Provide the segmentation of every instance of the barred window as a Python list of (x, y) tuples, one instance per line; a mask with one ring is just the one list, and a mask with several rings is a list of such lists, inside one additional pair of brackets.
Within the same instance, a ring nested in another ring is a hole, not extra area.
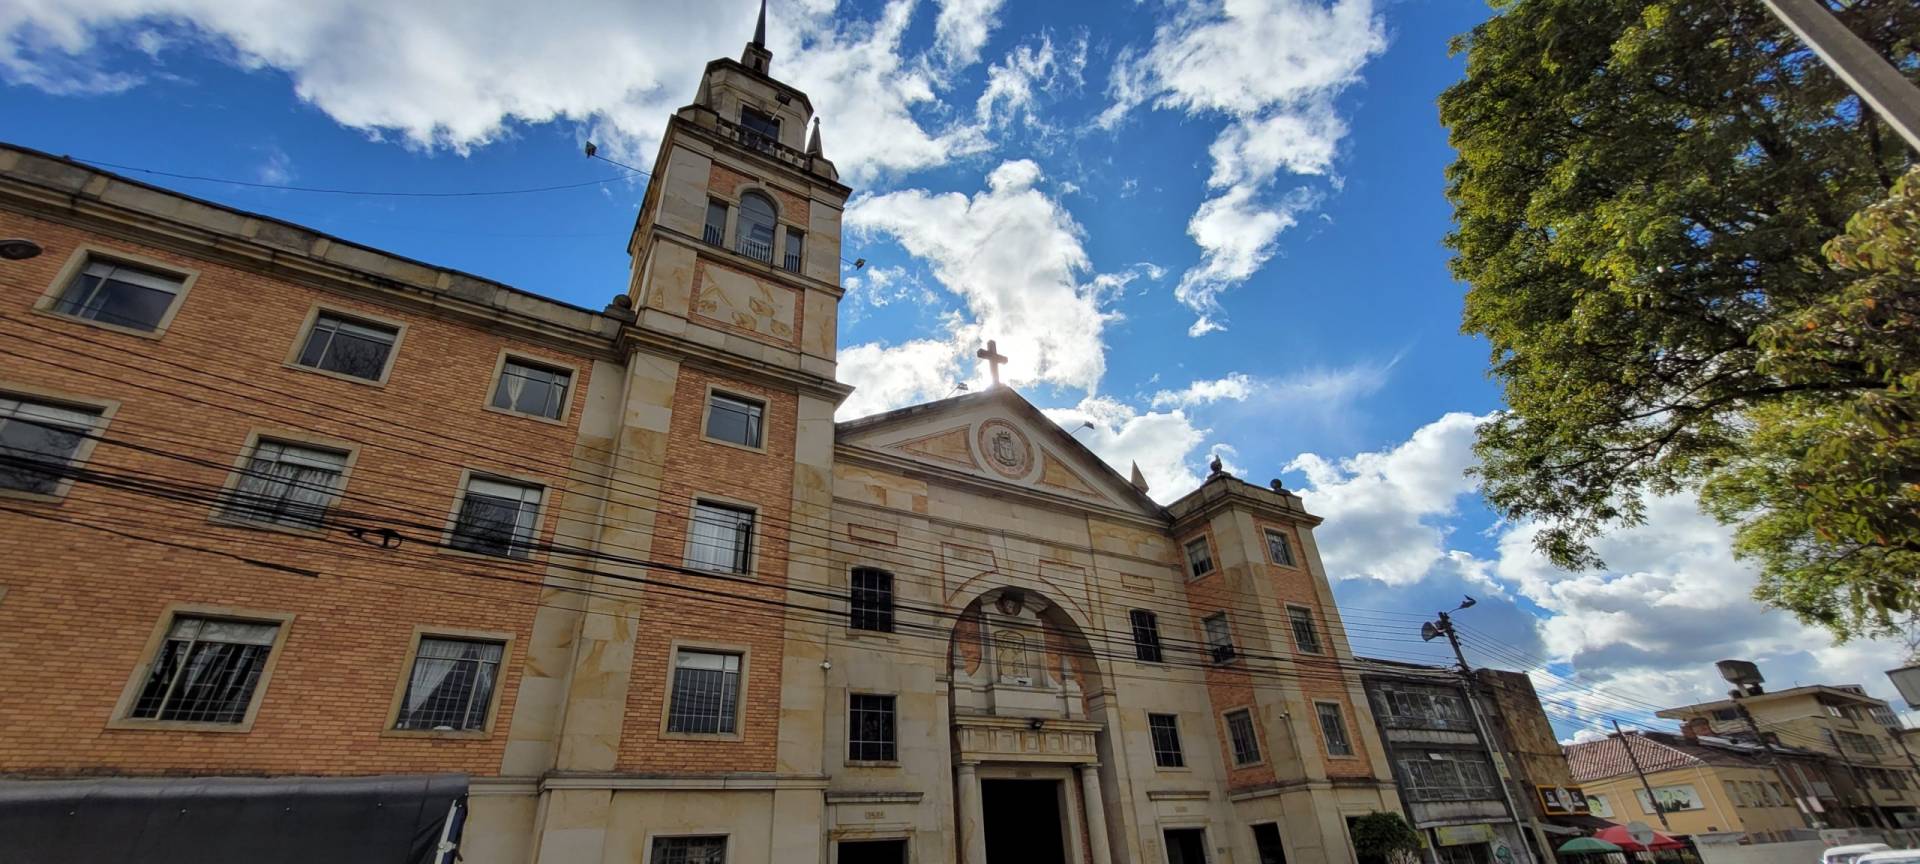
[(1236, 654), (1226, 613), (1220, 612), (1206, 617), (1203, 622), (1210, 657), (1214, 662), (1222, 663), (1232, 660)]
[(485, 729), (505, 648), (501, 642), (440, 637), (421, 637), (395, 725), (395, 729), (408, 730), (469, 731)]
[(725, 864), (727, 838), (723, 836), (654, 837), (649, 864)]
[(699, 501), (693, 509), (688, 555), (688, 565), (710, 570), (740, 573), (749, 573), (751, 558), (751, 539), (754, 523), (754, 514), (747, 510)]
[(741, 196), (735, 230), (735, 250), (741, 254), (765, 262), (772, 263), (776, 211), (770, 198), (758, 192), (747, 192)]
[(1327, 754), (1335, 756), (1350, 756), (1354, 754), (1343, 718), (1343, 713), (1338, 703), (1316, 703), (1316, 711), (1325, 741)]
[(1272, 563), (1287, 566), (1295, 566), (1295, 559), (1289, 538), (1286, 534), (1277, 530), (1269, 529), (1264, 532), (1268, 553)]
[(1141, 609), (1130, 610), (1130, 620), (1137, 661), (1157, 663), (1164, 662), (1160, 636), (1157, 625), (1157, 616), (1152, 611)]
[(885, 632), (892, 632), (894, 628), (894, 618), (893, 575), (877, 568), (857, 567), (851, 571), (850, 588), (850, 626), (855, 629)]
[(47, 495), (58, 493), (61, 483), (73, 469), (72, 462), (86, 439), (98, 424), (101, 412), (97, 409), (65, 406), (0, 395), (0, 489)]
[(741, 656), (737, 654), (689, 650), (682, 650), (676, 655), (667, 730), (673, 733), (702, 734), (731, 734), (736, 731)]
[(1184, 757), (1179, 734), (1176, 714), (1148, 714), (1148, 721), (1156, 766), (1170, 768), (1184, 767)]
[(761, 448), (763, 440), (763, 419), (765, 407), (764, 403), (746, 398), (716, 393), (709, 396), (705, 432), (706, 437), (754, 448)]
[(1184, 547), (1192, 578), (1198, 578), (1206, 575), (1214, 570), (1214, 564), (1208, 542), (1204, 536), (1188, 542)]
[(1261, 755), (1256, 732), (1250, 711), (1243, 709), (1227, 713), (1225, 718), (1228, 729), (1235, 766), (1242, 766), (1260, 762)]
[(316, 318), (297, 360), (297, 365), (371, 381), (379, 381), (384, 377), (390, 356), (398, 335), (397, 329), (386, 325), (352, 320), (332, 313), (322, 312)]
[(450, 544), (456, 549), (482, 554), (521, 558), (528, 557), (537, 534), (537, 521), (542, 492), (541, 487), (475, 476), (469, 479)]
[(310, 447), (261, 438), (238, 477), (224, 511), (227, 517), (238, 520), (318, 529), (341, 489), (349, 454), (340, 451)]
[(1287, 612), (1296, 647), (1301, 653), (1318, 654), (1323, 652), (1311, 610), (1305, 607), (1287, 606)]
[(801, 272), (804, 246), (804, 233), (787, 226), (785, 234), (784, 269), (796, 273)]
[(244, 721), (280, 627), (275, 623), (177, 616), (153, 661), (146, 680), (128, 715), (132, 719), (238, 724)]
[(895, 695), (851, 694), (849, 704), (849, 761), (893, 762), (897, 761)]
[(544, 366), (510, 357), (504, 362), (491, 403), (494, 408), (530, 416), (558, 419), (565, 413), (570, 387), (571, 373), (563, 369)]
[(706, 243), (717, 246), (723, 246), (725, 235), (728, 210), (727, 204), (718, 200), (710, 199), (703, 229), (703, 239)]
[(184, 284), (180, 278), (105, 260), (89, 260), (86, 265), (63, 290), (52, 309), (60, 314), (146, 332), (156, 331), (179, 296)]

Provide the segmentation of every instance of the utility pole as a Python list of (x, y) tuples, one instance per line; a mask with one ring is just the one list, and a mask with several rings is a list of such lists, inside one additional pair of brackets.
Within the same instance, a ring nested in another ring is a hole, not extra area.
[[(1728, 693), (1735, 709), (1762, 748), (1766, 751), (1768, 760), (1775, 772), (1785, 783), (1790, 792), (1799, 792), (1784, 768), (1772, 741), (1762, 734), (1758, 724), (1741, 700), (1745, 687), (1736, 682), (1736, 689)], [(1803, 814), (1814, 829), (1822, 828), (1822, 821), (1805, 802), (1815, 797), (1809, 787), (1808, 793), (1801, 806)]]
[(1826, 5), (1825, 0), (1762, 0), (1769, 10), (1824, 61), (1826, 65), (1915, 150), (1920, 152), (1920, 90), (1883, 57), (1842, 23)]
[(1671, 831), (1666, 811), (1657, 798), (1628, 740), (1623, 733), (1617, 720), (1612, 720), (1616, 738), (1621, 742), (1648, 798), (1649, 805), (1655, 812), (1663, 828)]
[[(1437, 621), (1424, 623), (1421, 630), (1423, 640), (1430, 641), (1437, 636), (1445, 636), (1457, 659), (1457, 667), (1465, 690), (1468, 710), (1481, 740), (1496, 758), (1503, 758), (1478, 708), (1478, 686), (1453, 627), (1449, 611), (1437, 612)], [(1534, 836), (1533, 841), (1542, 862), (1556, 861), (1552, 848), (1529, 808), (1525, 822)], [(1522, 825), (1522, 817), (1512, 795), (1510, 776), (1498, 777), (1503, 800), (1517, 829)], [(1453, 611), (1459, 611), (1473, 606), (1478, 602), (1468, 595)], [(1503, 759), (1504, 762), (1518, 762), (1512, 759)]]

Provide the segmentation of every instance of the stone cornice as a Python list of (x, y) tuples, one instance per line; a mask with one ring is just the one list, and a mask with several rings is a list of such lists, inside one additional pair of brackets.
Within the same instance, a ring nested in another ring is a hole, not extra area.
[(1197, 489), (1166, 507), (1172, 516), (1176, 533), (1180, 533), (1226, 509), (1242, 509), (1274, 521), (1298, 523), (1310, 528), (1320, 525), (1324, 519), (1306, 512), (1300, 505), (1298, 497), (1290, 492), (1282, 493), (1254, 486), (1229, 475), (1212, 475)]
[(839, 442), (835, 448), (835, 461), (864, 465), (892, 472), (967, 488), (971, 491), (991, 496), (1017, 498), (1027, 503), (1077, 515), (1096, 515), (1105, 520), (1129, 523), (1163, 533), (1169, 529), (1166, 522), (1128, 511), (1002, 482), (993, 481), (960, 471)]
[(624, 359), (636, 351), (663, 354), (699, 368), (773, 382), (828, 399), (836, 405), (854, 390), (853, 386), (798, 370), (747, 358), (650, 327), (628, 327), (622, 331), (618, 354)]
[(765, 773), (739, 772), (704, 775), (653, 773), (567, 774), (552, 774), (542, 779), (539, 785), (540, 791), (559, 790), (735, 790), (826, 789), (830, 779), (824, 775), (785, 775)]

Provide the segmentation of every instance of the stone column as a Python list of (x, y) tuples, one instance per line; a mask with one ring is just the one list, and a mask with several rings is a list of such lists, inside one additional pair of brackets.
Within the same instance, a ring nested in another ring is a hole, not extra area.
[(984, 840), (984, 819), (981, 786), (977, 774), (977, 762), (963, 761), (957, 765), (959, 808), (957, 830), (960, 846), (960, 864), (987, 864)]
[(1112, 864), (1111, 855), (1099, 775), (1099, 762), (1075, 765), (1081, 785), (1092, 864)]

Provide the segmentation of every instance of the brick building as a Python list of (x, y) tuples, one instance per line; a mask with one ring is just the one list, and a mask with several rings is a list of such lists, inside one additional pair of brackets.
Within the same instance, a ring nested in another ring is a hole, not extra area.
[(1220, 474), (1162, 507), (1005, 387), (836, 424), (840, 213), (850, 193), (826, 156), (805, 95), (769, 76), (771, 57), (757, 36), (739, 59), (710, 62), (694, 101), (670, 118), (631, 240), (631, 284), (597, 313), (22, 149), (0, 147), (0, 236), (29, 239), (42, 254), (0, 265), (0, 580), (0, 802), (160, 787), (177, 777), (452, 778), (466, 801), (459, 849), (467, 862), (1253, 862), (1354, 860), (1348, 821), (1401, 805), (1299, 497)]

